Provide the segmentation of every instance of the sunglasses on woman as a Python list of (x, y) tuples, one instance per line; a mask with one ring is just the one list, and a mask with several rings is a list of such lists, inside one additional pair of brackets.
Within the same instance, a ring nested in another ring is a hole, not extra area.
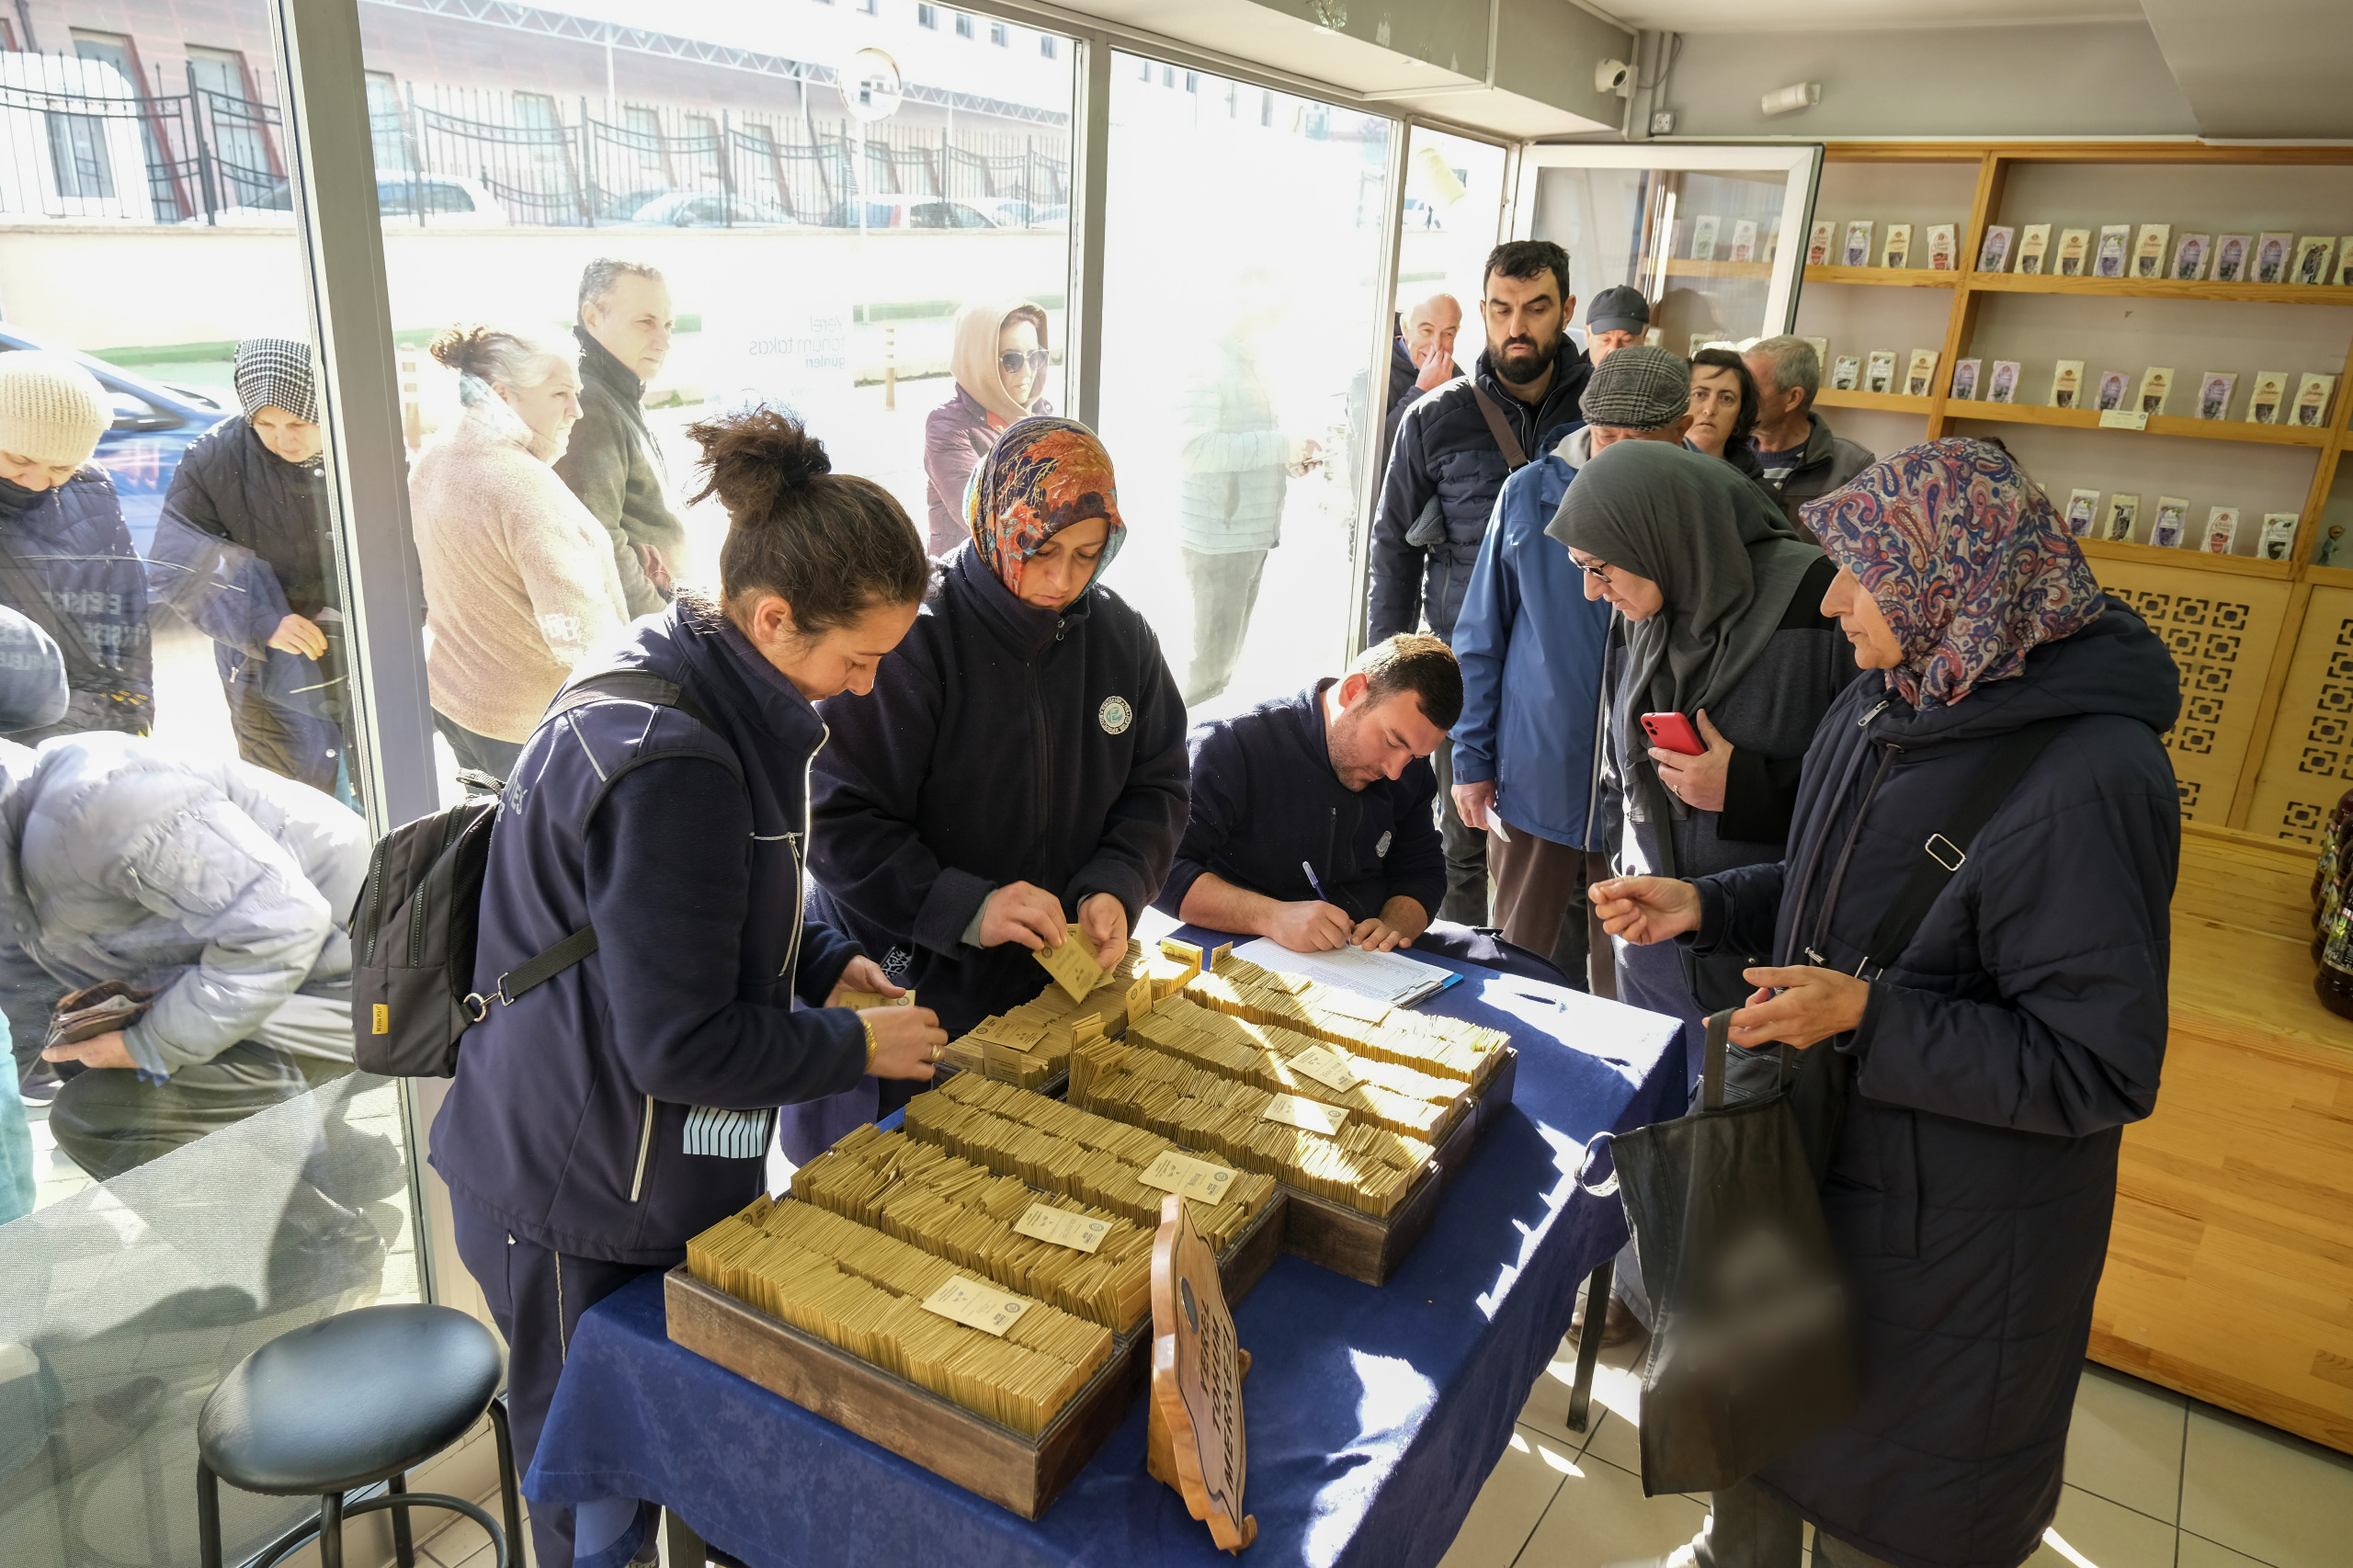
[(1033, 375), (1043, 372), (1050, 361), (1049, 352), (1041, 348), (1029, 351), (1005, 351), (1000, 356), (1001, 371), (1007, 376), (1021, 374), (1025, 369)]

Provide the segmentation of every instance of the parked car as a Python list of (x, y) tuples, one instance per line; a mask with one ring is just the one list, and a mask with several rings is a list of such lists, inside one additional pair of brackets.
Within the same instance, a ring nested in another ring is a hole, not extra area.
[[(865, 199), (865, 227), (870, 230), (897, 229), (988, 229), (999, 226), (990, 214), (971, 201), (924, 196), (878, 196)], [(860, 226), (858, 201), (848, 200), (837, 202), (827, 215), (826, 226), (855, 229)]]
[(192, 441), (235, 410), (200, 391), (147, 380), (90, 356), (10, 327), (0, 327), (0, 353), (46, 348), (69, 354), (96, 377), (112, 402), (116, 420), (100, 439), (94, 459), (113, 476), (131, 539), (143, 555), (150, 548), (164, 497), (184, 451)]
[(1066, 229), (1068, 224), (1068, 209), (1066, 205), (1034, 204), (1019, 199), (992, 199), (983, 204), (998, 227), (1016, 229)]
[(789, 210), (736, 195), (677, 191), (663, 194), (638, 210), (629, 222), (639, 226), (694, 227), (710, 226), (793, 226), (799, 222)]
[[(504, 227), (511, 220), (484, 186), (475, 180), (451, 176), (379, 173), (376, 177), (380, 217), (387, 227), (423, 224), (434, 227)], [(222, 209), (209, 220), (201, 213), (182, 222), (201, 226), (209, 222), (223, 226), (269, 226), (292, 222), (290, 182), (279, 181), (260, 201)]]

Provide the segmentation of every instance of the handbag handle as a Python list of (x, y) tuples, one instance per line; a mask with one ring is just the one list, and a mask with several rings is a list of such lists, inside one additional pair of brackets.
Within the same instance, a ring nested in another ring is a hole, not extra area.
[(1706, 1038), (1703, 1051), (1700, 1108), (1704, 1111), (1721, 1110), (1723, 1105), (1730, 1020), (1735, 1009), (1726, 1008), (1705, 1018)]

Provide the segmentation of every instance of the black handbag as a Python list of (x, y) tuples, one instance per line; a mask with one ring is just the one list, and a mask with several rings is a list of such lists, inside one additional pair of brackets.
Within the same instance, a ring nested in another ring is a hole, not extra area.
[[(1855, 1062), (1826, 1040), (1792, 1057), (1790, 1047), (1756, 1054), (1729, 1047), (1729, 1008), (1709, 1017), (1698, 1105), (1691, 1114), (1611, 1138), (1615, 1174), (1586, 1192), (1620, 1195), (1655, 1321), (1641, 1375), (1640, 1440), (1646, 1495), (1725, 1490), (1791, 1448), (1854, 1414), (1857, 1378), (1841, 1268), (1824, 1223), (1818, 1192), (1844, 1119)], [(1965, 862), (1970, 844), (2066, 720), (2050, 720), (2018, 730), (1998, 744), (1944, 831), (1928, 835), (1904, 886), (1873, 933), (1857, 973), (1873, 979), (1907, 948), (1936, 898)], [(1751, 1081), (1727, 1091), (1728, 1070)]]

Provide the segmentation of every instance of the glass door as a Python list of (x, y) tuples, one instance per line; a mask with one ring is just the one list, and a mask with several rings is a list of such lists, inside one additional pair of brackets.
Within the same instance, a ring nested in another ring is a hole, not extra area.
[(1653, 341), (1684, 355), (1719, 340), (1739, 346), (1791, 329), (1822, 150), (1820, 146), (1661, 144), (1533, 145), (1523, 151), (1513, 223), (1515, 236), (1553, 240), (1571, 255), (1573, 292), (1584, 302), (1611, 286), (1635, 286), (1650, 303)]

